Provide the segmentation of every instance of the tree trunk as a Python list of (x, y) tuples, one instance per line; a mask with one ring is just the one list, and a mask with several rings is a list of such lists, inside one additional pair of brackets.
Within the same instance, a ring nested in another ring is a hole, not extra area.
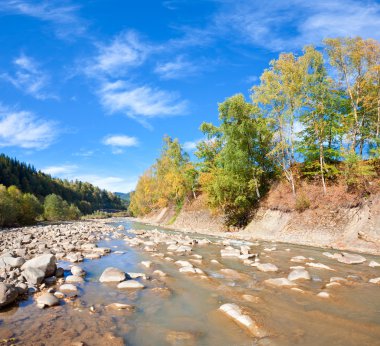
[(326, 192), (326, 187), (324, 173), (324, 156), (323, 149), (323, 145), (320, 141), (320, 146), (319, 144), (320, 150), (319, 149), (320, 155), (320, 164), (321, 176), (323, 188), (324, 195), (326, 195), (327, 191)]

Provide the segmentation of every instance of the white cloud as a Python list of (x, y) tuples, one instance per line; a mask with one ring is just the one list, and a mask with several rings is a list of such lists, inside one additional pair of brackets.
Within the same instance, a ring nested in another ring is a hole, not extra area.
[(102, 105), (111, 113), (121, 112), (131, 117), (142, 121), (147, 118), (151, 118), (160, 116), (180, 115), (186, 113), (186, 102), (179, 100), (179, 98), (176, 94), (148, 86), (144, 85), (144, 86), (135, 87), (126, 82), (121, 80), (114, 82), (104, 83), (99, 93)]
[(19, 111), (11, 110), (0, 106), (0, 147), (8, 147), (13, 146), (31, 149), (43, 149), (51, 145), (57, 135), (56, 125), (53, 122), (44, 120), (38, 117), (32, 113), (27, 111)]
[(191, 62), (186, 60), (183, 56), (179, 56), (174, 59), (176, 60), (157, 64), (155, 70), (154, 70), (161, 78), (166, 79), (175, 79), (189, 76), (195, 74), (199, 69), (199, 64), (195, 65), (195, 64)]
[(38, 99), (43, 100), (51, 98), (58, 98), (46, 91), (49, 84), (49, 77), (47, 74), (40, 70), (36, 62), (32, 58), (25, 55), (21, 55), (12, 62), (14, 63), (16, 70), (14, 75), (7, 74), (3, 74), (1, 77), (14, 85), (17, 88), (26, 93)]
[(78, 167), (75, 165), (59, 165), (57, 166), (49, 166), (47, 167), (42, 169), (42, 171), (53, 176), (65, 176), (74, 172), (75, 172)]
[(124, 178), (113, 176), (109, 176), (87, 175), (82, 175), (75, 177), (80, 180), (89, 182), (94, 185), (112, 192), (122, 192), (126, 193), (131, 191), (135, 189), (137, 182), (137, 178), (133, 177), (128, 178)]
[(183, 147), (184, 150), (189, 151), (194, 151), (196, 148), (198, 144), (198, 143), (202, 141), (202, 139), (197, 139), (199, 140), (191, 141), (184, 142)]
[(109, 135), (111, 136), (107, 136), (103, 141), (103, 144), (115, 147), (129, 147), (138, 146), (138, 141), (136, 137), (132, 137), (124, 135)]
[(79, 151), (73, 154), (73, 156), (77, 156), (88, 157), (93, 156), (95, 152), (94, 150), (90, 150), (80, 149)]
[(299, 48), (307, 44), (320, 44), (325, 37), (349, 36), (361, 36), (365, 38), (380, 38), (380, 5), (374, 1), (341, 0), (323, 0), (311, 2), (300, 0), (278, 1), (238, 1), (234, 2), (223, 0), (219, 0), (222, 5), (221, 9), (214, 19), (214, 26), (208, 29), (219, 35), (239, 34), (240, 42), (252, 43), (276, 51)]
[(154, 47), (142, 42), (138, 35), (133, 31), (126, 31), (115, 37), (110, 44), (98, 44), (98, 54), (91, 60), (86, 69), (86, 73), (92, 77), (96, 78), (103, 75), (118, 76), (124, 75), (131, 67), (135, 67), (141, 65), (154, 48)]
[(80, 20), (77, 14), (79, 7), (72, 5), (61, 5), (62, 1), (52, 0), (33, 1), (33, 3), (25, 0), (2, 0), (0, 3), (0, 11), (3, 12), (13, 14), (29, 16), (53, 24), (55, 29), (56, 34), (60, 37), (64, 38), (71, 34), (76, 35), (82, 34), (85, 30), (85, 26), (82, 20)]

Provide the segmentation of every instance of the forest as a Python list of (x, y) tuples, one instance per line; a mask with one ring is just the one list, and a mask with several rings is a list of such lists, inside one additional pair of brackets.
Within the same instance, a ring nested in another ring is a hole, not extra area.
[(205, 196), (210, 209), (223, 212), (227, 226), (241, 227), (249, 222), (253, 211), (275, 183), (280, 181), (286, 184), (290, 195), (300, 210), (307, 208), (310, 203), (305, 195), (299, 193), (299, 187), (305, 182), (318, 186), (321, 196), (326, 196), (334, 185), (341, 184), (348, 193), (355, 193), (364, 197), (379, 187), (380, 123), (380, 43), (376, 40), (357, 37), (325, 39), (321, 50), (311, 46), (304, 47), (302, 54), (281, 53), (261, 75), (259, 83), (251, 88), (249, 101), (242, 93), (232, 96), (219, 105), (219, 124), (204, 123), (199, 127), (205, 138), (198, 143), (193, 163), (176, 138), (165, 137), (161, 155), (151, 167), (140, 177), (136, 190), (132, 195), (129, 210), (134, 215), (140, 216), (162, 207), (173, 206), (180, 210), (184, 203), (200, 194)]
[(36, 170), (33, 166), (20, 162), (1, 153), (0, 158), (0, 227), (7, 226), (29, 224), (33, 223), (36, 219), (57, 220), (68, 220), (77, 219), (82, 215), (90, 214), (97, 210), (121, 210), (125, 209), (125, 204), (119, 197), (112, 193), (101, 189), (87, 182), (62, 180)]

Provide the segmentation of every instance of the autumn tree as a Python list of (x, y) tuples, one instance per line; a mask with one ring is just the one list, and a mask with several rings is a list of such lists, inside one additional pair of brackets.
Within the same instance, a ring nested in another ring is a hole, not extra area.
[(262, 116), (258, 108), (251, 103), (246, 102), (243, 95), (239, 94), (228, 99), (219, 105), (219, 118), (221, 123), (219, 127), (205, 123), (200, 128), (208, 138), (199, 144), (196, 155), (203, 160), (203, 169), (200, 180), (202, 190), (207, 194), (209, 202), (212, 207), (222, 209), (226, 216), (226, 224), (230, 226), (242, 226), (248, 222), (251, 209), (266, 188), (268, 180), (273, 170), (273, 166), (267, 157), (271, 135), (266, 125), (266, 121)]

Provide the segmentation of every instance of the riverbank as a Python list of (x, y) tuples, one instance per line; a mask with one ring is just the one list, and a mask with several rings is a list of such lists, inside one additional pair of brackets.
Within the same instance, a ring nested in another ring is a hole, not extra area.
[(222, 215), (214, 215), (205, 207), (195, 201), (189, 206), (185, 205), (183, 209), (175, 215), (174, 211), (170, 208), (164, 208), (153, 212), (145, 217), (134, 220), (148, 223), (152, 225), (189, 232), (219, 236), (234, 239), (276, 241), (295, 244), (380, 255), (380, 198), (378, 194), (359, 206), (349, 207), (341, 207), (334, 209), (320, 207), (302, 211), (274, 209), (267, 206), (257, 209), (250, 223), (243, 229), (232, 232), (225, 231)]
[[(296, 343), (311, 345), (330, 344), (337, 338), (346, 345), (371, 344), (379, 338), (378, 293), (380, 259), (374, 256), (324, 252), (320, 249), (270, 242), (246, 242), (226, 239), (217, 234), (213, 237), (160, 229), (126, 219), (100, 220), (10, 229), (3, 233), (0, 258), (1, 278), (0, 301), (5, 297), (15, 299), (0, 307), (0, 339), (7, 345), (65, 345), (70, 346), (99, 345), (151, 345), (151, 340), (155, 340), (155, 345), (216, 345), (225, 344), (248, 345), (292, 345)], [(18, 297), (11, 296), (16, 289)]]

